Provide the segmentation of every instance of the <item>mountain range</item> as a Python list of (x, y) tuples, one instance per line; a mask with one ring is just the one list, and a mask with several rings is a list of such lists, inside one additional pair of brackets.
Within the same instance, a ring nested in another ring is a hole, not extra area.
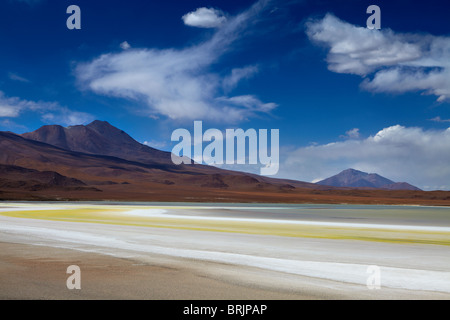
[[(309, 202), (332, 203), (410, 203), (414, 198), (414, 203), (432, 203), (447, 204), (450, 200), (450, 192), (439, 191), (433, 192), (424, 192), (416, 189), (400, 190), (403, 186), (381, 177), (375, 180), (382, 180), (384, 190), (380, 189), (378, 184), (360, 186), (363, 179), (344, 186), (330, 184), (336, 180), (332, 177), (317, 184), (287, 179), (279, 179), (194, 163), (177, 165), (172, 163), (170, 152), (162, 151), (139, 143), (125, 132), (104, 121), (97, 120), (89, 124), (66, 127), (55, 125), (43, 126), (35, 131), (19, 135), (11, 132), (0, 132), (0, 199), (9, 200), (106, 200), (129, 201), (182, 201), (211, 202), (284, 202), (288, 203)], [(340, 177), (349, 175), (348, 171)], [(357, 172), (350, 171), (355, 177)], [(375, 181), (371, 178), (365, 182)]]
[(319, 185), (324, 185), (338, 187), (361, 188), (371, 188), (391, 190), (420, 190), (420, 189), (408, 183), (404, 182), (395, 182), (390, 180), (375, 173), (368, 173), (356, 170), (350, 168), (341, 172), (338, 174), (323, 180), (316, 183)]

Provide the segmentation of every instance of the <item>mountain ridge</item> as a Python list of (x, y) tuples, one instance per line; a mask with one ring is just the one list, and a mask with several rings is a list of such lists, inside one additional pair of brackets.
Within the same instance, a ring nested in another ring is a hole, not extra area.
[[(211, 187), (215, 186), (219, 188), (230, 187), (250, 186), (261, 188), (269, 187), (276, 188), (304, 187), (315, 188), (315, 184), (298, 181), (263, 177), (248, 173), (228, 170), (202, 165), (176, 165), (171, 162), (157, 162), (153, 161), (147, 162), (141, 162), (133, 157), (126, 159), (117, 156), (85, 153), (66, 149), (43, 142), (25, 138), (24, 134), (20, 135), (0, 131), (0, 149), (4, 150), (0, 155), (0, 164), (16, 165), (26, 168), (41, 170), (53, 170), (67, 176), (73, 176), (74, 171), (81, 181), (87, 180), (92, 181), (102, 178), (119, 183), (126, 182), (142, 182), (142, 180), (153, 182), (162, 182), (166, 184), (173, 184)], [(123, 181), (117, 180), (123, 176)]]
[[(105, 122), (97, 121), (87, 126), (74, 126), (66, 128), (57, 125), (42, 127), (35, 131), (21, 135), (10, 132), (0, 132), (0, 165), (5, 165), (10, 173), (15, 171), (16, 177), (11, 174), (0, 182), (0, 200), (37, 200), (136, 201), (195, 202), (326, 203), (389, 204), (403, 204), (450, 205), (450, 192), (444, 191), (388, 190), (365, 188), (343, 188), (316, 184), (301, 181), (275, 178), (199, 164), (187, 164), (175, 165), (169, 159), (170, 153), (151, 148), (139, 143), (123, 131)], [(109, 149), (110, 144), (119, 141), (119, 148)], [(149, 160), (145, 156), (157, 153)], [(52, 142), (58, 146), (36, 140)], [(105, 154), (93, 154), (94, 150)], [(69, 148), (85, 151), (74, 151)]]
[(47, 143), (67, 150), (91, 154), (97, 154), (117, 157), (129, 160), (152, 164), (159, 163), (168, 164), (172, 164), (170, 153), (163, 151), (141, 144), (135, 140), (125, 132), (113, 126), (105, 121), (96, 120), (86, 125), (82, 125), (70, 126), (66, 128), (58, 125), (49, 125), (43, 126), (34, 131), (21, 134), (22, 137), (32, 140)]
[(349, 168), (335, 175), (317, 182), (315, 184), (337, 187), (362, 188), (370, 188), (392, 190), (420, 190), (420, 189), (408, 183), (404, 182), (395, 182), (380, 175), (375, 173), (369, 173), (361, 171), (351, 168)]
[[(262, 183), (271, 183), (275, 182), (288, 188), (288, 184), (294, 187), (316, 187), (312, 183), (294, 180), (269, 177), (248, 173), (219, 168), (218, 167), (195, 163), (175, 165), (172, 161), (171, 153), (166, 151), (162, 151), (140, 143), (134, 139), (122, 130), (115, 127), (105, 121), (96, 120), (86, 125), (78, 125), (65, 128), (58, 125), (51, 125), (43, 126), (36, 130), (31, 132), (20, 134), (21, 137), (31, 140), (50, 144), (70, 151), (96, 155), (110, 156), (135, 162), (151, 165), (157, 167), (171, 168), (178, 172), (182, 171), (194, 174), (205, 174), (216, 175), (213, 183), (205, 183), (204, 185), (225, 185), (216, 183), (218, 173), (220, 175), (243, 175), (251, 177)], [(64, 130), (64, 134), (60, 134), (56, 137), (52, 136), (59, 130)], [(246, 182), (251, 181), (248, 179), (244, 179)]]

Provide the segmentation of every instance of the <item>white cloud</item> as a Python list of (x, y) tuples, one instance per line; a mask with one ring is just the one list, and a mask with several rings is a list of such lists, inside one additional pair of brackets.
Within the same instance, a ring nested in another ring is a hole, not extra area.
[(158, 141), (152, 140), (150, 141), (144, 141), (142, 144), (153, 148), (160, 149), (167, 147), (167, 142), (163, 141)]
[[(437, 96), (439, 101), (450, 101), (450, 37), (416, 34), (408, 34), (396, 33), (390, 29), (372, 30), (365, 27), (354, 26), (337, 18), (328, 13), (322, 20), (307, 22), (307, 34), (311, 40), (324, 45), (330, 49), (327, 58), (329, 70), (333, 72), (355, 74), (365, 77), (362, 87), (367, 90), (378, 92), (403, 93), (410, 91), (418, 91)], [(370, 74), (374, 74), (373, 79), (367, 78)]]
[(53, 112), (45, 113), (42, 117), (42, 121), (52, 124), (58, 124), (71, 126), (72, 125), (76, 125), (85, 124), (93, 121), (96, 118), (90, 114), (82, 112), (72, 111), (65, 107), (62, 107), (55, 111), (57, 112)]
[(222, 11), (216, 9), (203, 7), (195, 10), (184, 15), (182, 19), (185, 24), (189, 26), (205, 28), (215, 28), (220, 26), (224, 24), (227, 19)]
[(2, 101), (0, 101), (0, 117), (16, 117), (19, 115), (20, 111), (18, 108), (12, 105), (8, 104), (6, 104)]
[(61, 106), (55, 102), (50, 102), (40, 101), (36, 102), (22, 99), (18, 97), (8, 97), (0, 90), (0, 118), (16, 118), (25, 113), (33, 112), (41, 115), (41, 121), (49, 123), (56, 123), (65, 125), (82, 124), (94, 120), (94, 117), (88, 113), (72, 111), (65, 107)]
[(123, 50), (126, 50), (131, 48), (130, 44), (126, 41), (125, 41), (121, 43), (120, 46)]
[(221, 102), (233, 105), (241, 106), (251, 111), (258, 111), (268, 113), (277, 107), (278, 105), (274, 103), (265, 103), (261, 101), (253, 95), (240, 95), (242, 96), (224, 97), (217, 98), (217, 101), (221, 101)]
[(343, 141), (305, 147), (293, 150), (282, 150), (282, 156), (284, 160), (280, 165), (279, 176), (307, 181), (314, 181), (332, 176), (347, 168), (352, 168), (367, 172), (375, 172), (394, 181), (401, 182), (405, 181), (423, 189), (445, 189), (450, 190), (450, 128), (443, 130), (424, 130), (419, 128), (396, 125), (381, 130), (376, 134), (365, 139), (351, 139)]
[(351, 139), (356, 139), (360, 137), (359, 128), (356, 128), (346, 131), (346, 134), (341, 136), (342, 138)]
[(255, 75), (258, 71), (258, 67), (256, 66), (245, 66), (247, 67), (239, 68), (234, 68), (228, 76), (223, 79), (223, 86), (226, 91), (228, 91), (236, 87), (239, 82), (244, 79), (248, 79)]
[(37, 111), (51, 109), (55, 108), (57, 104), (56, 103), (42, 102), (35, 102), (21, 99), (17, 97), (8, 97), (0, 90), (0, 117), (17, 117), (24, 111)]
[[(241, 105), (235, 102), (242, 98), (236, 97), (227, 97), (230, 99), (219, 99), (223, 82), (218, 74), (211, 73), (210, 66), (219, 59), (224, 52), (230, 49), (231, 43), (240, 36), (240, 32), (265, 8), (266, 1), (261, 0), (242, 13), (229, 19), (222, 27), (218, 29), (210, 39), (200, 44), (182, 49), (131, 49), (116, 53), (105, 54), (87, 63), (80, 63), (76, 70), (77, 79), (83, 87), (91, 90), (99, 94), (135, 100), (145, 105), (149, 116), (163, 115), (171, 119), (207, 119), (232, 122), (245, 119), (259, 112), (266, 112), (275, 105), (255, 101), (250, 109), (247, 104)], [(237, 76), (231, 82), (237, 82)]]

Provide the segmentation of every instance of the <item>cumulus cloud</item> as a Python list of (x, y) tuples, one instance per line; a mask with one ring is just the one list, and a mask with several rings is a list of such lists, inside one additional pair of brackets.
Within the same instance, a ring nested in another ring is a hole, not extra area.
[[(402, 93), (410, 91), (417, 91), (436, 96), (439, 102), (445, 101), (450, 102), (450, 37), (436, 36), (425, 34), (414, 34), (396, 33), (390, 29), (372, 30), (365, 27), (359, 27), (341, 20), (328, 13), (323, 19), (308, 22), (306, 33), (311, 40), (329, 48), (327, 59), (329, 71), (359, 75), (365, 78), (362, 84), (363, 89), (375, 92), (381, 92)], [(370, 79), (368, 75), (374, 75)]]
[(189, 26), (205, 28), (216, 28), (224, 24), (227, 19), (222, 11), (216, 9), (203, 7), (191, 12), (186, 14), (181, 18), (185, 24)]
[[(87, 63), (80, 63), (76, 69), (76, 75), (79, 82), (83, 87), (100, 94), (134, 100), (143, 103), (149, 116), (163, 115), (171, 119), (208, 119), (220, 121), (236, 121), (248, 118), (259, 112), (266, 112), (273, 104), (259, 103), (255, 97), (251, 108), (246, 104), (235, 103), (242, 98), (217, 99), (224, 95), (219, 92), (223, 87), (223, 82), (219, 74), (211, 73), (210, 66), (219, 59), (222, 54), (230, 49), (231, 44), (240, 36), (240, 32), (265, 8), (267, 1), (261, 0), (247, 10), (234, 17), (229, 18), (226, 23), (214, 33), (210, 39), (200, 44), (182, 49), (131, 49), (122, 51), (118, 53), (109, 53), (102, 55)], [(228, 81), (230, 86), (237, 84), (238, 78), (242, 79), (245, 75), (241, 73)], [(246, 72), (251, 73), (249, 68)]]
[(359, 128), (356, 128), (346, 131), (346, 134), (341, 136), (342, 138), (351, 139), (356, 139), (360, 137)]
[(282, 150), (283, 161), (280, 165), (279, 176), (308, 181), (317, 181), (334, 175), (348, 168), (352, 168), (367, 172), (377, 173), (397, 182), (407, 182), (425, 190), (432, 190), (441, 189), (450, 190), (450, 133), (450, 128), (443, 130), (425, 130), (420, 128), (395, 125), (381, 130), (374, 135), (364, 139), (352, 139), (320, 145), (315, 145), (292, 150)]
[(125, 41), (121, 43), (120, 46), (123, 50), (126, 50), (131, 48), (130, 44), (126, 41)]
[(33, 112), (41, 115), (41, 121), (48, 123), (56, 123), (66, 125), (82, 124), (94, 120), (94, 117), (88, 113), (72, 111), (66, 107), (60, 106), (57, 102), (33, 101), (25, 100), (18, 97), (8, 97), (0, 90), (0, 118), (16, 118), (27, 112)]

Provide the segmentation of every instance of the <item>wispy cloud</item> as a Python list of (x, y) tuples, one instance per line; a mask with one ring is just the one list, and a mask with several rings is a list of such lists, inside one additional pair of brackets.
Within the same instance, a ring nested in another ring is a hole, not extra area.
[(436, 117), (428, 120), (431, 121), (441, 123), (446, 123), (450, 122), (450, 119), (441, 119), (441, 117), (439, 116)]
[(420, 128), (395, 125), (381, 130), (374, 135), (364, 139), (350, 139), (343, 141), (282, 151), (282, 156), (284, 160), (280, 165), (279, 175), (296, 179), (310, 181), (315, 181), (329, 177), (347, 168), (353, 168), (368, 172), (375, 172), (395, 181), (405, 181), (415, 185), (425, 190), (436, 189), (443, 189), (450, 190), (450, 137), (450, 128), (443, 130), (425, 130)]
[(224, 97), (220, 97), (216, 100), (227, 105), (233, 105), (240, 106), (244, 108), (249, 111), (258, 111), (268, 113), (279, 106), (275, 103), (265, 103), (260, 100), (252, 95), (240, 95), (242, 96)]
[(49, 112), (44, 113), (41, 118), (43, 122), (53, 124), (72, 125), (86, 124), (95, 120), (94, 116), (88, 113), (69, 110), (67, 107), (60, 107), (56, 110), (53, 110)]
[(329, 71), (359, 75), (364, 78), (362, 88), (374, 92), (404, 93), (417, 91), (436, 96), (439, 102), (450, 102), (450, 37), (428, 35), (430, 34), (414, 34), (396, 33), (390, 29), (372, 30), (365, 27), (359, 27), (341, 20), (331, 14), (327, 14), (323, 19), (308, 22), (306, 32), (310, 39), (329, 48), (327, 59)]
[[(231, 49), (231, 45), (240, 35), (242, 30), (266, 8), (268, 1), (260, 0), (247, 10), (233, 17), (229, 17), (215, 32), (210, 39), (197, 45), (181, 49), (133, 49), (125, 50), (119, 53), (107, 53), (87, 63), (80, 63), (76, 69), (76, 76), (82, 86), (99, 94), (130, 99), (143, 103), (146, 107), (148, 114), (154, 116), (162, 115), (172, 119), (206, 119), (231, 122), (245, 119), (257, 113), (263, 113), (275, 105), (258, 102), (256, 96), (250, 109), (247, 104), (238, 104), (239, 97), (225, 97), (228, 99), (217, 99), (223, 96), (223, 80), (219, 74), (211, 73), (210, 68), (213, 63), (217, 62), (223, 53)], [(246, 69), (226, 80), (228, 86), (236, 85), (239, 80), (250, 75), (251, 69)]]
[(229, 91), (235, 88), (241, 80), (246, 79), (248, 79), (254, 76), (259, 70), (257, 66), (253, 65), (249, 66), (248, 66), (241, 68), (233, 68), (228, 76), (223, 79), (223, 86), (225, 91)]
[(49, 110), (57, 108), (57, 103), (41, 102), (37, 102), (25, 100), (21, 99), (17, 97), (8, 97), (0, 90), (0, 117), (7, 117), (14, 118), (19, 116), (22, 112), (27, 111), (40, 111)]
[(94, 120), (94, 117), (88, 113), (72, 111), (66, 107), (62, 106), (55, 102), (50, 102), (40, 101), (36, 102), (22, 99), (18, 97), (8, 97), (0, 90), (0, 118), (16, 118), (26, 113), (32, 112), (40, 115), (43, 122), (48, 123), (55, 123), (67, 125), (82, 124)]
[(0, 126), (2, 129), (3, 130), (27, 130), (27, 127), (23, 125), (17, 123), (8, 118), (6, 118), (0, 120)]
[(182, 18), (183, 22), (187, 25), (195, 27), (208, 28), (215, 28), (220, 26), (224, 24), (227, 20), (223, 12), (217, 9), (211, 8), (207, 8), (203, 7), (191, 12), (185, 14)]
[(12, 81), (17, 81), (21, 82), (28, 83), (31, 81), (29, 80), (28, 79), (18, 75), (18, 74), (10, 72), (8, 74), (9, 79), (14, 80)]

